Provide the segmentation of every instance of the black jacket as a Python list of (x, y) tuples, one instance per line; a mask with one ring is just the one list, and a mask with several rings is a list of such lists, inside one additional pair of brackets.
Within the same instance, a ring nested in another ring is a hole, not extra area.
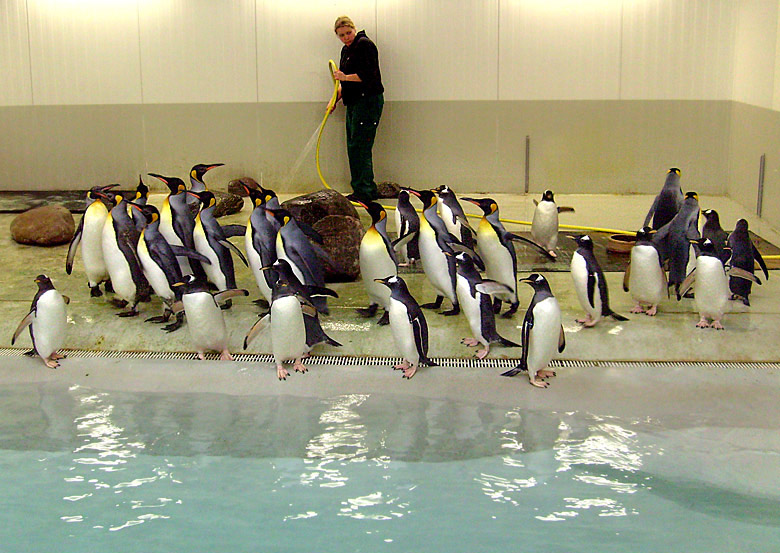
[(366, 35), (365, 31), (361, 30), (350, 46), (343, 46), (341, 53), (339, 68), (344, 74), (357, 74), (363, 82), (356, 82), (342, 81), (341, 85), (342, 93), (342, 100), (345, 105), (349, 105), (361, 97), (376, 95), (383, 93), (384, 89), (381, 79), (377, 47)]

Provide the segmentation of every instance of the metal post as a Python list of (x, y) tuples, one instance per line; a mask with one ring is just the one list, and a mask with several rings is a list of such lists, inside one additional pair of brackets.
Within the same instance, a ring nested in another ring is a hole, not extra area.
[(760, 218), (762, 214), (763, 200), (764, 187), (765, 167), (765, 161), (766, 155), (762, 153), (760, 160), (759, 175), (758, 192), (756, 213)]
[(526, 134), (525, 147), (525, 172), (524, 191), (527, 195), (529, 193), (530, 183), (530, 136)]

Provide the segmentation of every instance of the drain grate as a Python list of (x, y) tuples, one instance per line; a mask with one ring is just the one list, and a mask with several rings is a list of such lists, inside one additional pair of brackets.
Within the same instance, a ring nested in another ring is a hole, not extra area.
[[(765, 370), (780, 369), (780, 362), (687, 361), (641, 361), (619, 360), (585, 360), (553, 359), (549, 365), (553, 368), (662, 368), (693, 367), (709, 369), (752, 370)], [(197, 354), (192, 352), (117, 351), (67, 349), (62, 351), (70, 358), (81, 358), (177, 360), (197, 360)], [(314, 355), (305, 360), (305, 364), (332, 366), (388, 365), (401, 363), (402, 359), (398, 357), (323, 355)], [(432, 358), (439, 366), (461, 368), (485, 368), (508, 369), (517, 365), (518, 358), (494, 358), (481, 360), (474, 358)], [(273, 356), (269, 354), (246, 354), (242, 353), (233, 355), (236, 362), (249, 363), (274, 363)], [(21, 348), (0, 348), (0, 357), (21, 357), (29, 350)], [(205, 354), (208, 360), (219, 360), (219, 354)]]

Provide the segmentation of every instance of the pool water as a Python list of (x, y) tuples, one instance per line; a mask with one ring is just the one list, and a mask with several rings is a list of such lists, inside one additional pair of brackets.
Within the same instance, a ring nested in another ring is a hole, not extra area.
[(500, 408), (488, 404), (371, 394), (315, 398), (101, 392), (81, 387), (24, 384), (0, 390), (0, 549), (4, 552), (28, 551), (121, 552), (431, 551), (458, 552), (499, 551), (773, 551), (780, 542), (780, 465), (777, 461), (777, 438), (769, 430), (712, 428), (703, 421), (620, 420), (592, 413), (559, 413)]

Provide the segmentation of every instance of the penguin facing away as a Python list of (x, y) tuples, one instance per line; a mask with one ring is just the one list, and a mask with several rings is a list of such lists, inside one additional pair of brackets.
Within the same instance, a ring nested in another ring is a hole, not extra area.
[(655, 232), (649, 227), (645, 227), (637, 231), (635, 244), (632, 248), (628, 265), (623, 279), (623, 291), (630, 292), (635, 302), (635, 306), (631, 309), (631, 313), (644, 313), (649, 316), (656, 316), (658, 306), (664, 297), (668, 297), (668, 290), (665, 271), (662, 266), (659, 252), (652, 238)]
[(372, 220), (371, 226), (366, 230), (359, 247), (359, 260), (361, 279), (366, 290), (370, 302), (368, 308), (361, 308), (356, 311), (363, 317), (369, 318), (375, 315), (379, 306), (383, 307), (384, 313), (377, 324), (382, 325), (388, 324), (388, 309), (390, 298), (390, 289), (374, 280), (391, 276), (397, 275), (397, 259), (392, 245), (386, 230), (387, 214), (384, 208), (377, 202), (362, 203), (356, 202), (367, 210)]
[(555, 202), (553, 191), (548, 189), (544, 192), (540, 202), (534, 200), (535, 206), (531, 227), (531, 234), (534, 241), (545, 249), (551, 257), (557, 258), (557, 254), (555, 251), (558, 241), (559, 220), (558, 215), (560, 212), (569, 211), (573, 212), (574, 208), (568, 207), (558, 206)]
[(418, 215), (410, 201), (410, 196), (407, 190), (403, 189), (399, 191), (396, 209), (394, 214), (397, 232), (399, 241), (409, 237), (403, 244), (399, 244), (396, 248), (398, 256), (399, 266), (405, 266), (415, 263), (419, 257), (419, 245), (418, 241), (420, 224)]
[[(131, 202), (139, 206), (147, 205), (149, 189), (144, 183), (140, 174), (139, 176), (139, 183), (136, 188), (135, 198)], [(131, 209), (131, 217), (139, 233), (141, 232), (146, 224), (146, 219), (142, 212)]]
[(411, 379), (421, 365), (432, 366), (437, 366), (428, 356), (428, 326), (421, 308), (410, 293), (404, 280), (397, 275), (377, 280), (391, 289), (389, 316), (389, 321), (395, 344), (404, 361), (393, 368), (403, 371), (403, 378)]
[(702, 228), (701, 235), (702, 238), (709, 238), (713, 243), (716, 253), (723, 263), (726, 264), (731, 256), (731, 252), (728, 245), (728, 233), (722, 229), (718, 212), (712, 209), (702, 211), (706, 221)]
[[(734, 229), (728, 238), (728, 245), (731, 250), (731, 267), (740, 269), (752, 275), (754, 274), (756, 261), (762, 270), (766, 279), (770, 277), (763, 257), (750, 238), (748, 226), (748, 222), (744, 219), (739, 219), (736, 224)], [(752, 281), (731, 274), (729, 281), (729, 287), (732, 294), (730, 299), (741, 300), (746, 307), (750, 305), (749, 298), (752, 288)]]
[(662, 260), (668, 260), (668, 287), (675, 287), (675, 292), (679, 292), (681, 283), (685, 280), (686, 276), (690, 271), (689, 262), (691, 258), (692, 240), (696, 240), (701, 236), (698, 229), (699, 211), (698, 196), (696, 192), (687, 192), (682, 206), (673, 219), (659, 229), (653, 238), (662, 254)]
[(448, 231), (460, 241), (465, 246), (470, 249), (474, 249), (475, 245), (474, 236), (475, 233), (469, 224), (468, 219), (453, 190), (446, 185), (441, 185), (436, 189), (437, 197), (437, 203), (440, 215)]
[(556, 352), (561, 353), (565, 348), (565, 334), (562, 324), (560, 307), (557, 300), (554, 296), (545, 277), (539, 274), (532, 274), (528, 277), (520, 280), (532, 286), (534, 290), (534, 295), (526, 312), (522, 326), (522, 356), (518, 365), (514, 368), (502, 374), (502, 376), (514, 376), (522, 371), (526, 371), (531, 384), (537, 387), (544, 388), (549, 387), (546, 379), (556, 376), (556, 372), (546, 369)]
[(627, 318), (612, 311), (609, 305), (608, 292), (606, 280), (593, 251), (593, 242), (588, 235), (568, 236), (577, 243), (578, 247), (572, 256), (570, 270), (579, 301), (586, 313), (586, 318), (576, 320), (586, 327), (593, 327), (604, 317), (609, 316), (618, 321), (627, 321)]
[(663, 188), (656, 197), (647, 214), (644, 222), (642, 226), (645, 227), (651, 226), (652, 229), (658, 230), (671, 221), (681, 209), (684, 199), (680, 181), (681, 172), (679, 168), (670, 168), (667, 173), (666, 179)]
[(56, 290), (48, 276), (41, 274), (34, 279), (38, 289), (33, 299), (29, 313), (24, 317), (17, 327), (11, 339), (12, 346), (23, 330), (28, 326), (34, 350), (43, 360), (47, 367), (54, 369), (60, 366), (58, 361), (66, 356), (58, 352), (63, 344), (67, 326), (67, 319), (66, 306), (70, 301), (68, 297), (61, 294)]

